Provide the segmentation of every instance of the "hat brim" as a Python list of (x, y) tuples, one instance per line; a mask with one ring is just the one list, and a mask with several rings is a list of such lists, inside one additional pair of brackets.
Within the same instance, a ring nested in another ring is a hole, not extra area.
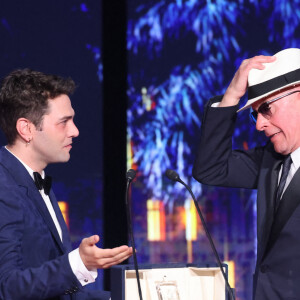
[(240, 112), (249, 108), (256, 102), (267, 97), (280, 91), (280, 90), (284, 90), (288, 88), (289, 87), (295, 86), (299, 84), (300, 84), (300, 80), (293, 82), (288, 84), (284, 86), (282, 86), (277, 89), (273, 90), (269, 92), (247, 101), (247, 103), (241, 108), (236, 112)]

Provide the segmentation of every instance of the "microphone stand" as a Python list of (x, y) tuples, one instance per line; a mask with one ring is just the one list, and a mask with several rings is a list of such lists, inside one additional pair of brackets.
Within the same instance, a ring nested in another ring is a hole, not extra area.
[(131, 240), (131, 245), (133, 249), (133, 257), (135, 270), (138, 288), (139, 298), (141, 300), (143, 300), (140, 282), (137, 259), (136, 254), (135, 244), (132, 226), (132, 222), (130, 206), (128, 202), (129, 196), (129, 188), (132, 181), (135, 177), (136, 173), (133, 169), (129, 169), (131, 170), (128, 170), (126, 176), (127, 180), (126, 191), (126, 195), (125, 200), (127, 212), (127, 223), (129, 228), (129, 232)]
[(235, 297), (232, 289), (229, 284), (228, 280), (227, 280), (225, 272), (224, 272), (220, 258), (216, 249), (213, 241), (204, 218), (202, 214), (198, 203), (192, 191), (188, 185), (184, 182), (183, 182), (179, 176), (175, 171), (168, 169), (166, 172), (166, 176), (170, 179), (174, 181), (176, 181), (182, 184), (189, 192), (192, 197), (194, 203), (203, 226), (207, 237), (209, 241), (211, 248), (213, 251), (219, 267), (224, 278), (226, 287), (231, 299), (235, 300)]

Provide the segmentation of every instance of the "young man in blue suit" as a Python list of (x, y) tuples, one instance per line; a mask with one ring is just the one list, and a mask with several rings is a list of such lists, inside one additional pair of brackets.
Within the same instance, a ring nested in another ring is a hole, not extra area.
[(78, 249), (72, 250), (68, 231), (53, 192), (50, 187), (51, 183), (49, 177), (45, 176), (44, 169), (49, 163), (65, 162), (69, 161), (73, 138), (78, 136), (79, 132), (73, 121), (74, 113), (69, 97), (75, 86), (72, 80), (25, 69), (14, 71), (3, 80), (0, 92), (0, 125), (6, 136), (8, 145), (0, 149), (0, 299), (10, 300), (39, 299), (109, 299), (109, 293), (101, 292), (93, 296), (83, 289), (84, 285), (95, 281), (98, 268), (106, 268), (119, 263), (128, 258), (132, 253), (132, 249), (126, 245), (112, 249), (99, 249), (96, 244), (100, 237), (96, 235), (83, 239)]
[[(257, 300), (265, 300), (300, 299), (300, 173), (299, 169), (300, 163), (300, 49), (291, 48), (281, 51), (273, 56), (257, 56), (243, 61), (223, 97), (216, 97), (210, 100), (204, 114), (201, 131), (201, 139), (192, 175), (203, 184), (257, 189), (257, 260), (254, 278), (253, 298)], [(251, 115), (256, 123), (256, 129), (265, 133), (269, 140), (265, 146), (247, 150), (232, 150), (232, 137), (238, 112), (252, 107)], [(245, 106), (238, 110), (239, 100), (248, 91), (248, 101)]]

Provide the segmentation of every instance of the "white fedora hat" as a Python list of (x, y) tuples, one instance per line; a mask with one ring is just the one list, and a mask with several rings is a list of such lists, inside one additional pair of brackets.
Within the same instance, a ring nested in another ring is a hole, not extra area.
[(238, 112), (244, 110), (248, 108), (255, 102), (263, 98), (281, 90), (300, 83), (300, 49), (296, 48), (289, 48), (279, 52), (274, 55), (277, 59), (273, 62), (269, 63), (265, 63), (265, 69), (261, 70), (255, 69), (251, 69), (248, 76), (248, 100), (245, 106), (239, 109)]

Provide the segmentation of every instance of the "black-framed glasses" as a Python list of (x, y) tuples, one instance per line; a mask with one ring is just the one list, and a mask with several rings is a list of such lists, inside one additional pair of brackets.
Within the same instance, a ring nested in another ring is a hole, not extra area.
[(251, 118), (254, 122), (255, 123), (257, 122), (257, 118), (259, 113), (265, 118), (269, 120), (271, 117), (271, 111), (270, 104), (274, 102), (290, 95), (295, 93), (300, 92), (300, 90), (296, 90), (280, 96), (271, 100), (265, 102), (261, 104), (257, 110), (258, 111), (251, 109), (250, 116)]

